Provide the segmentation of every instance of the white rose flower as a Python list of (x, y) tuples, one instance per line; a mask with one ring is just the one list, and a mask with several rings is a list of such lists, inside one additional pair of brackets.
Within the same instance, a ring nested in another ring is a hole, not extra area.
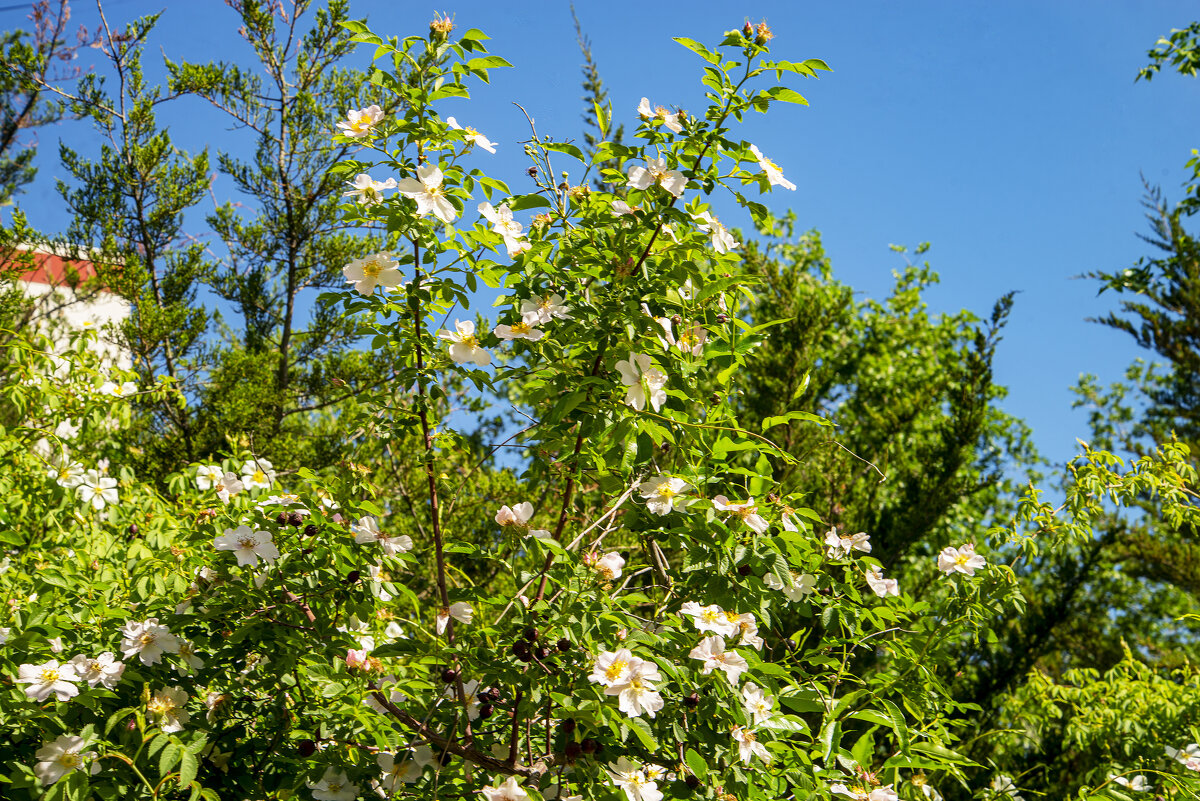
[(234, 551), (239, 566), (257, 566), (259, 558), (271, 563), (281, 555), (274, 543), (270, 533), (251, 529), (248, 525), (243, 524), (234, 529), (225, 529), (222, 535), (214, 538), (214, 546), (218, 551)]
[(374, 104), (360, 110), (351, 109), (347, 111), (347, 120), (337, 122), (337, 126), (345, 136), (357, 139), (366, 137), (370, 133), (371, 129), (383, 119), (384, 113), (379, 106)]
[(438, 337), (451, 343), (449, 347), (449, 355), (453, 361), (460, 364), (472, 362), (478, 366), (485, 366), (491, 363), (491, 354), (480, 345), (476, 336), (474, 322), (455, 320), (455, 331), (443, 330), (439, 332)]
[[(61, 735), (51, 742), (45, 743), (35, 754), (35, 758), (39, 760), (33, 771), (43, 785), (50, 786), (66, 775), (83, 767), (86, 763), (92, 761), (96, 756), (95, 752), (82, 752), (86, 742), (83, 737), (72, 735)], [(98, 773), (99, 766), (93, 762), (90, 773)]]
[(416, 202), (418, 215), (423, 216), (431, 214), (448, 225), (456, 219), (457, 211), (446, 196), (442, 186), (444, 175), (437, 166), (432, 164), (425, 164), (417, 167), (417, 178), (405, 178), (396, 187), (400, 193)]

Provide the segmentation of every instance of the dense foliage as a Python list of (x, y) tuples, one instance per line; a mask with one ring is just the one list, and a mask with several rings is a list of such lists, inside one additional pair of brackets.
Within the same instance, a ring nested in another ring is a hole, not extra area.
[[(794, 114), (805, 99), (785, 82), (818, 77), (825, 63), (776, 58), (766, 23), (728, 31), (716, 46), (676, 39), (700, 60), (708, 107), (611, 109), (585, 39), (586, 149), (531, 131), (523, 193), (487, 170), (493, 141), (442, 111), (508, 63), (487, 51), (485, 34), (436, 17), (426, 36), (382, 39), (338, 1), (317, 11), (242, 0), (231, 4), (260, 67), (168, 63), (169, 88), (147, 85), (140, 62), (153, 17), (96, 39), (118, 89), (91, 75), (42, 113), (86, 116), (106, 139), (98, 154), (61, 153), (76, 183), (61, 187), (100, 276), (78, 291), (114, 290), (131, 303), (131, 318), (104, 331), (27, 324), (40, 314), (15, 292), (2, 297), (0, 537), (0, 756), (6, 798), (353, 798), (370, 794), (525, 799), (1012, 798), (1188, 798), (1200, 793), (1200, 681), (1193, 663), (1196, 592), (1194, 245), (1175, 210), (1154, 217), (1163, 258), (1100, 278), (1105, 287), (1147, 295), (1104, 322), (1129, 330), (1170, 362), (1166, 370), (1133, 369), (1134, 386), (1079, 388), (1095, 406), (1093, 443), (1048, 486), (1024, 425), (999, 411), (991, 366), (1013, 298), (1000, 297), (989, 316), (930, 314), (921, 293), (938, 278), (928, 264), (904, 264), (888, 299), (863, 301), (836, 279), (815, 231), (799, 237), (754, 198), (767, 191), (797, 191), (775, 162), (736, 133), (747, 114)], [(180, 239), (203, 190), (210, 154), (181, 154), (157, 124), (154, 108), (179, 96), (214, 104), (255, 136), (253, 160), (215, 155), (248, 203), (222, 205), (207, 221), (223, 256)], [(46, 63), (65, 24), (65, 3), (49, 33), (7, 35), (2, 109), (45, 102)], [(17, 247), (39, 240), (16, 212), (2, 232), (10, 279), (31, 265)], [(0, 147), (11, 195), (32, 177), (13, 137)], [(746, 208), (756, 231), (731, 231), (715, 212)], [(367, 71), (344, 66), (356, 42), (373, 58)], [(125, 370), (97, 345), (106, 339), (131, 357)], [(470, 310), (481, 297), (496, 298), (494, 320)]]

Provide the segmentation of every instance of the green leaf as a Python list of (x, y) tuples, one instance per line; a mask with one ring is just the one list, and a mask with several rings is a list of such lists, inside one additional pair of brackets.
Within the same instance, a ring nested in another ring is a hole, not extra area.
[(630, 729), (637, 737), (643, 746), (648, 750), (652, 752), (657, 750), (658, 744), (653, 735), (648, 723), (640, 717), (629, 718)]
[(896, 735), (899, 749), (906, 757), (910, 752), (910, 736), (908, 727), (902, 712), (894, 703), (886, 699), (880, 699), (880, 703), (884, 708), (891, 722), (890, 726)]
[(826, 763), (832, 758), (840, 738), (840, 722), (835, 719), (831, 719), (825, 726), (821, 733), (822, 758)]
[(684, 37), (673, 37), (673, 40), (700, 56), (705, 60), (713, 64), (717, 64), (720, 59), (719, 55), (715, 54), (702, 44), (692, 39)]
[(804, 105), (808, 105), (808, 101), (801, 95), (797, 92), (786, 87), (774, 87), (765, 91), (764, 94), (768, 96), (775, 101), (793, 103)]
[(708, 771), (708, 767), (704, 759), (693, 749), (689, 748), (685, 754), (685, 761), (688, 767), (694, 775), (702, 781), (707, 777)]
[(510, 67), (513, 65), (500, 56), (490, 55), (472, 59), (466, 62), (465, 66), (470, 70), (484, 70), (505, 67)]
[(792, 411), (779, 416), (768, 417), (763, 420), (762, 427), (762, 431), (765, 432), (775, 426), (790, 422), (794, 420), (800, 420), (814, 423), (824, 426), (833, 426), (832, 421), (826, 419), (810, 413), (801, 411)]
[(164, 778), (172, 772), (172, 768), (176, 765), (184, 751), (185, 750), (173, 741), (167, 743), (163, 750), (159, 760), (159, 775)]
[(192, 783), (198, 773), (199, 763), (197, 757), (191, 751), (184, 749), (180, 755), (179, 770), (179, 787), (182, 788)]
[(535, 208), (549, 208), (551, 205), (550, 201), (542, 195), (533, 194), (515, 196), (508, 202), (509, 208), (513, 211), (518, 211)]
[(586, 159), (583, 153), (577, 146), (567, 143), (544, 143), (543, 147), (548, 151), (564, 153), (573, 157), (582, 162), (586, 163)]

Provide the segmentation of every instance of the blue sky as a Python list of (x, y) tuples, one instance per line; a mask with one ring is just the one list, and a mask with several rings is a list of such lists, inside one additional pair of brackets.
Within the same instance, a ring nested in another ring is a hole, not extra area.
[[(747, 122), (742, 134), (778, 162), (799, 190), (771, 194), (767, 202), (776, 210), (794, 209), (801, 229), (820, 229), (837, 277), (873, 298), (885, 294), (903, 261), (887, 245), (933, 243), (927, 257), (943, 280), (928, 296), (934, 312), (970, 309), (984, 315), (1003, 292), (1020, 291), (997, 362), (997, 379), (1012, 390), (1004, 408), (1029, 422), (1043, 455), (1060, 462), (1076, 453), (1075, 437), (1086, 437), (1085, 414), (1070, 411), (1071, 387), (1083, 372), (1113, 381), (1139, 353), (1126, 336), (1084, 321), (1111, 308), (1114, 299), (1076, 276), (1089, 270), (1122, 270), (1150, 251), (1136, 236), (1143, 231), (1141, 174), (1176, 198), (1192, 146), (1200, 146), (1200, 83), (1173, 75), (1135, 84), (1133, 79), (1158, 37), (1191, 21), (1196, 7), (1184, 2), (855, 2), (851, 3), (582, 0), (575, 3), (618, 114), (632, 121), (639, 98), (696, 109), (702, 106), (699, 60), (670, 39), (682, 35), (712, 44), (725, 30), (765, 18), (774, 30), (773, 52), (784, 59), (823, 58), (834, 70), (819, 80), (793, 81), (811, 106), (782, 106)], [(435, 10), (451, 13), (460, 28), (477, 27), (491, 35), (490, 49), (515, 64), (444, 111), (501, 143), (487, 169), (518, 187), (525, 164), (518, 141), (529, 135), (517, 101), (535, 117), (540, 132), (567, 139), (580, 134), (580, 60), (567, 2), (442, 2)], [(148, 51), (152, 61), (159, 48), (174, 60), (246, 59), (237, 45), (235, 15), (218, 0), (116, 0), (105, 5), (110, 23), (166, 8)], [(65, 222), (51, 179), (61, 175), (52, 145), (60, 136), (85, 152), (95, 145), (85, 131), (63, 127), (42, 132), (41, 183), (21, 201), (35, 223), (52, 230)], [(418, 4), (359, 0), (350, 7), (383, 35), (423, 34), (435, 8)], [(192, 123), (198, 108), (164, 115), (181, 147), (243, 141)], [(92, 25), (95, 7), (78, 1), (74, 20)], [(4, 29), (22, 24), (22, 11), (0, 12)], [(227, 198), (228, 180), (219, 177), (213, 191)]]

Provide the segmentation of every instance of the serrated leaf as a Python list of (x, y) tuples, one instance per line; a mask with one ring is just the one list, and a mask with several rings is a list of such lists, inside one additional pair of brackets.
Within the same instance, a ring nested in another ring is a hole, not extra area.
[(168, 776), (172, 771), (173, 767), (177, 764), (184, 749), (174, 742), (168, 742), (163, 750), (159, 760), (159, 775), (164, 778)]
[(197, 774), (199, 766), (199, 762), (195, 754), (184, 748), (180, 756), (178, 785), (181, 789), (186, 786), (192, 783)]

